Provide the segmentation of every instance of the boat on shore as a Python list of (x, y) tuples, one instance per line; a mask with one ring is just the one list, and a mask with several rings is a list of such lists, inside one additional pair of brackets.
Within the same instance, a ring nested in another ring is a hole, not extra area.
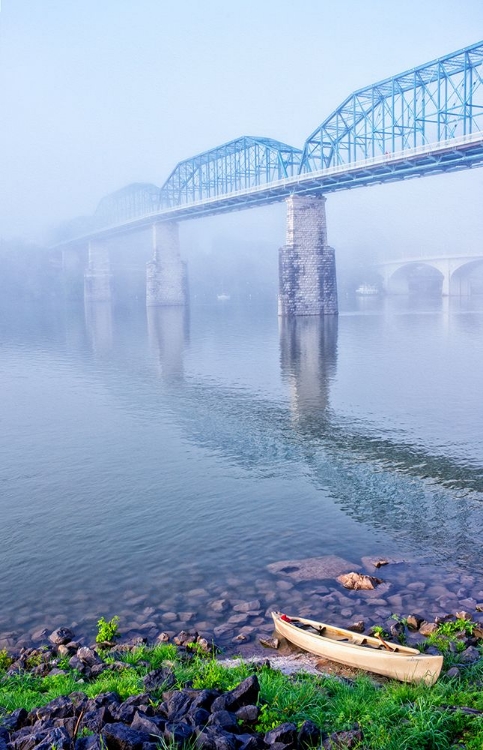
[(293, 644), (309, 652), (347, 666), (368, 671), (405, 682), (424, 682), (429, 686), (434, 684), (439, 676), (443, 662), (443, 655), (427, 655), (414, 648), (357, 633), (320, 622), (299, 617), (290, 617), (279, 612), (271, 612), (277, 633)]

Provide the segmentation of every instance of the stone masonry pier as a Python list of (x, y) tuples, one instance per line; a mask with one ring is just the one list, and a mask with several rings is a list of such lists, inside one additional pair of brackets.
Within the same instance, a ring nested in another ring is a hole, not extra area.
[(153, 258), (147, 265), (146, 292), (146, 306), (155, 306), (184, 305), (187, 301), (187, 279), (186, 266), (180, 258), (179, 228), (176, 222), (155, 223), (152, 228)]
[(294, 196), (287, 198), (287, 218), (286, 245), (281, 248), (279, 256), (279, 316), (306, 315), (337, 314), (338, 310), (335, 258), (334, 250), (327, 243), (325, 196)]

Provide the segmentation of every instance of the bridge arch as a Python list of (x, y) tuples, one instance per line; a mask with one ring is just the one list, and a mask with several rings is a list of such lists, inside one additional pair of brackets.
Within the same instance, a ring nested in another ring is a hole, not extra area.
[(444, 281), (444, 274), (436, 266), (426, 262), (416, 261), (412, 261), (402, 265), (393, 272), (388, 278), (386, 282), (386, 289), (388, 294), (406, 294), (429, 293), (437, 294), (441, 295)]
[[(473, 260), (464, 262), (454, 269), (451, 275), (449, 285), (450, 294), (463, 296), (475, 293), (483, 293), (483, 257)], [(472, 276), (474, 272), (481, 269), (481, 279), (475, 280)]]

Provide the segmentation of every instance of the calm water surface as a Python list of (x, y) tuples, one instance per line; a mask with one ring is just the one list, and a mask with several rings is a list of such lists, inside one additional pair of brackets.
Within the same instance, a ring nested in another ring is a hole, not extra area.
[(363, 555), (390, 554), (424, 560), (449, 574), (457, 570), (483, 577), (483, 402), (481, 395), (483, 364), (483, 299), (454, 300), (360, 299), (342, 311), (338, 319), (304, 319), (280, 323), (273, 307), (242, 307), (230, 302), (188, 310), (129, 308), (25, 305), (0, 311), (2, 409), (0, 413), (0, 631), (28, 631), (46, 625), (93, 622), (99, 616), (131, 611), (140, 620), (165, 601), (181, 607), (184, 596), (236, 585), (241, 598), (251, 598), (251, 585), (265, 576), (268, 563), (334, 553), (357, 563)]

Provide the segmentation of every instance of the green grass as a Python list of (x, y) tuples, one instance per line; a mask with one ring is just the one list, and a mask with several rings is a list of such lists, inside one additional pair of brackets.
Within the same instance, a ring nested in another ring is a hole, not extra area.
[[(461, 742), (469, 750), (481, 750), (483, 746), (483, 716), (466, 714), (452, 708), (457, 705), (483, 711), (483, 662), (463, 669), (460, 679), (449, 679), (443, 674), (435, 686), (411, 685), (390, 681), (380, 687), (365, 676), (358, 677), (353, 683), (329, 677), (300, 674), (289, 677), (267, 667), (258, 670), (260, 685), (260, 715), (257, 728), (262, 733), (285, 721), (294, 721), (299, 727), (306, 718), (313, 721), (327, 733), (351, 729), (357, 722), (362, 729), (364, 750), (446, 750)], [(115, 691), (123, 698), (143, 691), (142, 677), (151, 669), (167, 665), (173, 668), (179, 689), (188, 681), (196, 688), (215, 688), (228, 691), (253, 672), (253, 667), (243, 662), (232, 668), (226, 668), (214, 659), (197, 655), (190, 661), (179, 660), (174, 646), (163, 644), (152, 648), (140, 647), (135, 652), (122, 655), (116, 659), (125, 663), (125, 669), (105, 672), (91, 682), (83, 681), (79, 674), (71, 670), (65, 675), (42, 678), (26, 674), (6, 676), (6, 667), (0, 667), (0, 713), (22, 707), (29, 709), (46, 703), (58, 696), (82, 689), (90, 698), (107, 691)], [(452, 656), (445, 663), (450, 666)]]

